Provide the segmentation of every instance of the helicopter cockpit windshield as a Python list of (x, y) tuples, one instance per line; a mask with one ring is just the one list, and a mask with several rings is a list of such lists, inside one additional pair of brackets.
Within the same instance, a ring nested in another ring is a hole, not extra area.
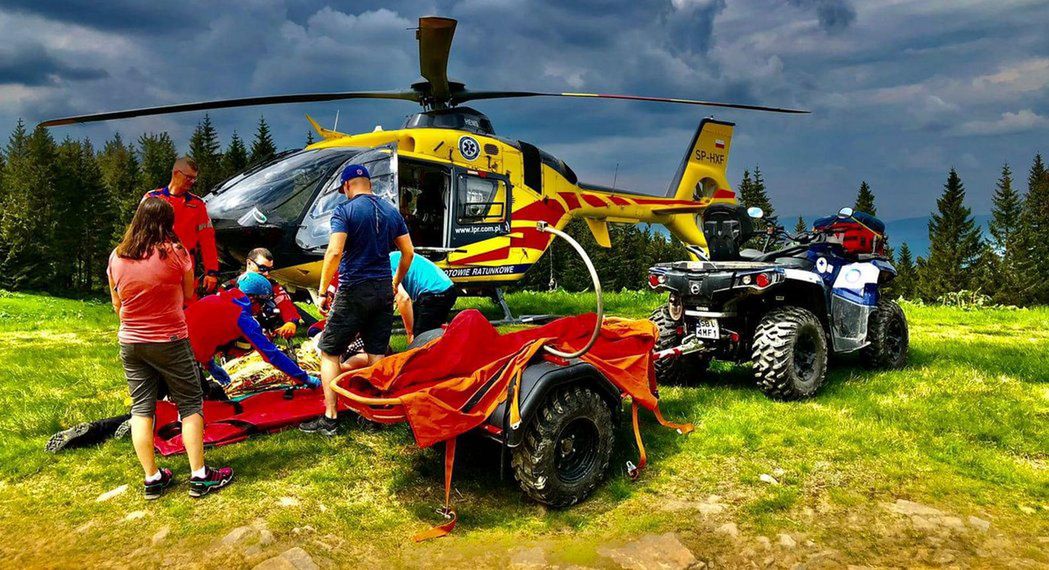
[[(296, 236), (296, 245), (307, 250), (317, 250), (327, 246), (330, 233), (330, 218), (335, 208), (348, 199), (340, 192), (341, 184), (338, 174), (342, 169), (336, 169), (325, 182), (305, 217)], [(340, 164), (354, 163), (364, 165), (368, 170), (371, 178), (372, 192), (395, 206), (399, 206), (397, 172), (397, 158), (395, 144), (354, 153), (351, 159), (344, 159)]]
[(208, 210), (213, 219), (236, 220), (243, 226), (270, 224), (280, 224), (297, 221), (305, 209), (319, 184), (330, 177), (337, 168), (361, 149), (331, 149), (303, 150), (279, 158), (228, 180), (206, 198)]

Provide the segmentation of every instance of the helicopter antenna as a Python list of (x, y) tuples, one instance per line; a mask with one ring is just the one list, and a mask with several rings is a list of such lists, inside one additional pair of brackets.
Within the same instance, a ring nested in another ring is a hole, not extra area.
[(337, 110), (333, 128), (332, 131), (337, 131), (338, 122), (339, 118), (339, 110)]
[(619, 162), (617, 162), (615, 167), (613, 180), (612, 183), (611, 188), (616, 188), (617, 175), (618, 173)]

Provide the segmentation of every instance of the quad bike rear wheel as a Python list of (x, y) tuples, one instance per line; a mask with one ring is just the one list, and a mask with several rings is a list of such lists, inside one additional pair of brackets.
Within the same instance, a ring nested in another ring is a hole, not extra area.
[[(710, 364), (710, 358), (697, 353), (689, 353), (681, 356), (654, 360), (653, 364), (658, 385), (686, 385), (696, 383), (703, 377)], [(658, 337), (654, 348), (656, 352), (680, 346), (683, 341), (684, 335), (679, 332), (680, 324), (671, 317), (666, 306), (662, 306), (655, 309), (649, 318), (658, 328)]]
[(789, 306), (771, 310), (761, 320), (754, 334), (752, 353), (755, 377), (758, 385), (769, 397), (782, 400), (794, 400), (809, 397), (816, 393), (825, 382), (828, 360), (828, 350), (825, 332), (818, 318), (810, 311), (801, 307)]
[(879, 301), (875, 310), (868, 319), (868, 337), (870, 344), (861, 351), (861, 358), (865, 366), (871, 368), (894, 369), (902, 368), (906, 364), (909, 346), (909, 331), (905, 315), (901, 307), (893, 300), (884, 298)]
[(512, 465), (515, 476), (524, 492), (535, 501), (556, 507), (566, 507), (581, 501), (590, 495), (607, 474), (614, 443), (614, 429), (612, 413), (608, 403), (591, 389), (576, 385), (556, 391), (536, 413), (521, 445), (513, 450)]

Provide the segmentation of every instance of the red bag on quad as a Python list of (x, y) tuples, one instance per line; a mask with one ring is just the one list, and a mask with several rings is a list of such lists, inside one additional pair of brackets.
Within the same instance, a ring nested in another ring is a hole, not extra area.
[(871, 215), (861, 212), (854, 212), (851, 217), (831, 216), (821, 218), (816, 220), (813, 227), (814, 231), (826, 234), (830, 242), (839, 243), (848, 255), (886, 255), (885, 227), (883, 222)]

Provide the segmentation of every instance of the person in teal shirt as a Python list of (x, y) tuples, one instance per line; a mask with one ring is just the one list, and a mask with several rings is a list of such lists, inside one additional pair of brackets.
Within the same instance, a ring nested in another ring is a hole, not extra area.
[[(395, 297), (395, 304), (403, 320), (409, 344), (418, 333), (441, 327), (448, 319), (449, 314), (456, 302), (458, 293), (451, 280), (438, 266), (421, 255), (415, 255)], [(402, 255), (398, 250), (389, 253), (391, 268), (397, 268)]]

